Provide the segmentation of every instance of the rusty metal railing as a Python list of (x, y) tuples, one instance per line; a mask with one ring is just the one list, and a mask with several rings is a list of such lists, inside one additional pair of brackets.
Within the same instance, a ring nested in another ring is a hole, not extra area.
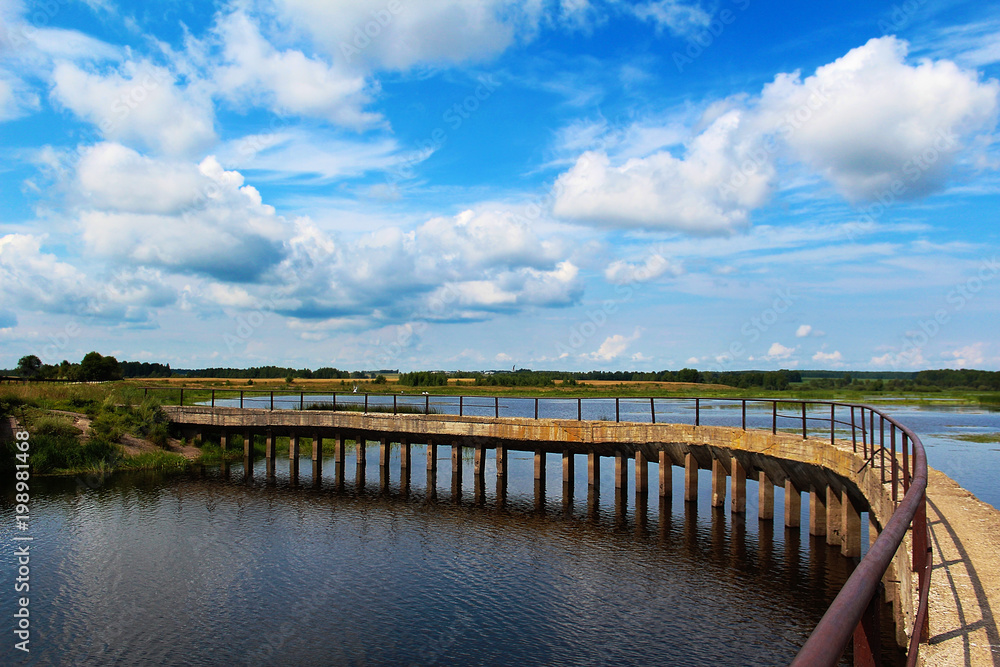
[[(657, 423), (657, 403), (693, 403), (693, 424), (700, 427), (706, 407), (739, 403), (741, 429), (748, 429), (747, 405), (770, 407), (768, 416), (759, 424), (773, 433), (789, 429), (789, 421), (803, 438), (828, 429), (830, 443), (835, 444), (838, 426), (849, 431), (853, 451), (862, 455), (864, 466), (880, 467), (880, 482), (889, 488), (895, 511), (807, 640), (791, 665), (812, 667), (838, 664), (849, 643), (853, 643), (854, 665), (880, 665), (879, 600), (881, 580), (908, 532), (912, 527), (912, 571), (918, 573), (918, 604), (907, 654), (907, 667), (915, 665), (920, 643), (927, 641), (928, 598), (932, 558), (928, 543), (926, 508), (927, 462), (922, 442), (912, 430), (873, 406), (832, 401), (784, 399), (733, 399), (709, 397), (635, 397), (593, 398), (571, 397), (513, 397), (437, 394), (432, 406), (430, 394), (297, 392), (268, 390), (218, 390), (243, 409), (258, 397), (272, 411), (278, 393), (278, 409), (307, 409), (306, 396), (330, 397), (331, 409), (344, 409), (352, 405), (365, 411), (377, 408), (397, 415), (402, 410), (470, 416), (469, 407), (493, 414), (476, 416), (539, 418), (541, 405), (576, 403), (575, 419), (584, 420), (584, 404), (603, 403), (610, 412), (613, 399), (614, 422), (622, 422), (622, 403), (648, 405), (648, 413), (633, 411), (634, 416), (648, 415), (650, 423)], [(184, 406), (184, 388), (146, 387), (143, 392), (179, 392), (179, 404)], [(217, 391), (196, 389), (213, 408), (217, 402)], [(573, 410), (563, 410), (564, 418), (572, 419)], [(600, 420), (612, 421), (609, 413)]]

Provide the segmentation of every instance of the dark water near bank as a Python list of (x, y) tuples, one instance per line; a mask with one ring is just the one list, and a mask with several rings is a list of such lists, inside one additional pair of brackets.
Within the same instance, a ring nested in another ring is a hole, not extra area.
[[(634, 468), (630, 465), (629, 494), (615, 497), (612, 461), (603, 461), (601, 496), (588, 498), (585, 457), (578, 457), (572, 502), (564, 503), (560, 456), (547, 457), (548, 489), (536, 495), (531, 454), (511, 452), (507, 501), (498, 503), (493, 460), (489, 451), (484, 493), (477, 503), (471, 459), (465, 459), (459, 496), (452, 489), (449, 447), (439, 447), (440, 473), (432, 493), (427, 492), (423, 447), (414, 445), (409, 492), (400, 491), (398, 451), (394, 451), (388, 485), (382, 490), (376, 447), (369, 449), (367, 474), (359, 481), (350, 447), (343, 490), (336, 490), (333, 461), (326, 460), (318, 488), (314, 488), (309, 457), (301, 458), (299, 485), (291, 485), (288, 459), (278, 460), (277, 481), (267, 484), (262, 460), (247, 481), (241, 464), (176, 475), (140, 474), (33, 480), (32, 493), (30, 537), (31, 654), (13, 651), (14, 497), (5, 480), (0, 507), (0, 613), (3, 617), (0, 664), (241, 665), (785, 665), (795, 654), (854, 566), (804, 530), (783, 529), (782, 490), (776, 488), (774, 524), (756, 521), (756, 483), (748, 481), (746, 519), (709, 508), (710, 476), (702, 470), (698, 507), (681, 501), (683, 470), (675, 467), (673, 500), (661, 508), (654, 490), (647, 505), (636, 506)], [(998, 469), (995, 446), (955, 441), (949, 434), (999, 431), (997, 413), (963, 410), (925, 410), (898, 405), (889, 410), (921, 434), (932, 463), (987, 500)], [(708, 409), (701, 423), (732, 420), (732, 412)], [(657, 487), (655, 464), (650, 467), (650, 489)]]

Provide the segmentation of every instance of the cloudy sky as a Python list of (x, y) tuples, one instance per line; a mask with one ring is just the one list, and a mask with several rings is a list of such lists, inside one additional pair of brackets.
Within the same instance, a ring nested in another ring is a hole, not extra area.
[(276, 365), (419, 369), (663, 369), (828, 368), (833, 369), (1000, 368), (1000, 152), (996, 138), (1000, 93), (1000, 20), (988, 3), (948, 1), (810, 3), (748, 0), (265, 0), (227, 3), (0, 0), (0, 368), (29, 353), (53, 364), (96, 350), (122, 359), (170, 362), (174, 367)]

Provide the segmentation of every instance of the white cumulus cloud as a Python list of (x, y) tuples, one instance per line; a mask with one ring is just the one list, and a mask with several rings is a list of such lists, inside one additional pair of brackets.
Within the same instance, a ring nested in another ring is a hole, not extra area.
[(530, 39), (537, 30), (543, 8), (540, 2), (516, 3), (505, 0), (424, 0), (419, 3), (379, 0), (361, 0), (332, 3), (325, 0), (276, 0), (280, 13), (299, 28), (305, 31), (330, 55), (351, 64), (404, 70), (422, 63), (456, 63), (485, 60), (503, 52), (519, 38)]
[(145, 62), (127, 61), (120, 69), (107, 72), (87, 71), (73, 63), (63, 62), (55, 67), (52, 76), (54, 85), (51, 97), (78, 116), (94, 124), (106, 139), (147, 149), (170, 156), (195, 156), (215, 142), (214, 110), (207, 92), (199, 89), (197, 85), (181, 86), (168, 69)]
[(631, 263), (621, 260), (617, 260), (609, 264), (604, 271), (604, 275), (607, 281), (616, 285), (621, 285), (646, 282), (657, 278), (668, 273), (674, 276), (682, 275), (683, 270), (680, 265), (665, 258), (658, 253), (653, 253), (641, 263)]
[(908, 43), (891, 36), (872, 39), (802, 80), (798, 73), (780, 75), (763, 89), (758, 105), (762, 125), (778, 128), (794, 154), (830, 180), (844, 196), (853, 201), (875, 199), (898, 181), (906, 188), (896, 196), (907, 198), (918, 197), (942, 188), (967, 136), (992, 130), (996, 120), (1000, 85), (996, 80), (981, 82), (974, 71), (964, 70), (949, 60), (923, 60), (914, 65), (907, 63)]
[(625, 353), (632, 342), (638, 340), (641, 335), (641, 331), (638, 327), (631, 336), (627, 336), (620, 334), (613, 335), (605, 339), (596, 351), (581, 356), (596, 361), (609, 362)]
[(216, 31), (223, 44), (222, 53), (224, 63), (216, 69), (214, 75), (221, 92), (235, 102), (260, 102), (280, 112), (319, 117), (351, 128), (363, 128), (379, 121), (380, 115), (362, 110), (370, 100), (370, 86), (361, 74), (332, 66), (316, 58), (309, 58), (300, 50), (277, 51), (262, 35), (257, 25), (241, 10), (219, 19)]
[(838, 364), (843, 360), (842, 354), (838, 351), (830, 352), (818, 351), (813, 355), (812, 359), (817, 362), (833, 364)]
[[(743, 137), (741, 112), (734, 110), (720, 116), (688, 145), (683, 157), (677, 158), (668, 151), (661, 151), (644, 158), (632, 158), (619, 165), (612, 164), (608, 155), (601, 151), (588, 151), (577, 160), (573, 167), (559, 177), (554, 188), (556, 196), (552, 211), (559, 217), (613, 227), (642, 227), (686, 232), (699, 235), (726, 234), (743, 228), (748, 224), (750, 210), (764, 204), (770, 192), (773, 167), (769, 164), (763, 164), (737, 181), (740, 164), (750, 159), (751, 144)], [(728, 188), (719, 187), (730, 182), (735, 184)]]
[(119, 144), (103, 143), (84, 150), (77, 167), (76, 191), (78, 218), (85, 244), (90, 251), (123, 262), (175, 271), (201, 273), (225, 280), (254, 280), (284, 257), (283, 243), (292, 229), (261, 198), (256, 189), (244, 183), (243, 176), (236, 171), (225, 171), (212, 156), (196, 165), (188, 162), (149, 158)]

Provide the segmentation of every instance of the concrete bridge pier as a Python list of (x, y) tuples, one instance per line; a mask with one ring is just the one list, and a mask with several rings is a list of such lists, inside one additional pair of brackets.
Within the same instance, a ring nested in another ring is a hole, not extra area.
[(784, 508), (784, 518), (786, 528), (798, 528), (801, 523), (801, 493), (789, 479), (785, 483)]
[(428, 500), (432, 500), (436, 498), (436, 491), (438, 463), (437, 459), (438, 453), (438, 444), (432, 440), (428, 440), (426, 447), (426, 492)]
[(223, 429), (220, 435), (220, 448), (224, 455), (228, 448), (229, 431)]
[(253, 444), (253, 440), (249, 430), (245, 430), (243, 433), (244, 449), (244, 481), (250, 481), (253, 476), (254, 451)]
[(659, 494), (660, 498), (670, 500), (672, 497), (672, 465), (665, 450), (659, 451)]
[(599, 490), (600, 484), (600, 457), (594, 452), (592, 451), (588, 453), (588, 486), (596, 491)]
[(615, 484), (616, 492), (620, 491), (624, 494), (627, 490), (627, 455), (620, 451), (615, 453)]
[(358, 491), (363, 490), (366, 484), (366, 453), (367, 441), (365, 437), (360, 434), (355, 435), (356, 451), (356, 469), (355, 473), (356, 487)]
[(400, 489), (403, 494), (408, 494), (410, 487), (411, 450), (409, 439), (403, 438), (400, 444)]
[(380, 451), (379, 467), (380, 481), (380, 489), (383, 493), (389, 491), (390, 473), (390, 442), (386, 436), (379, 437)]
[(497, 505), (502, 506), (506, 502), (507, 488), (507, 448), (501, 445), (497, 445), (495, 452), (497, 473), (496, 486), (496, 493)]
[(827, 528), (826, 537), (826, 544), (832, 546), (841, 546), (843, 542), (842, 525), (844, 508), (842, 504), (840, 495), (833, 486), (827, 486), (825, 491), (826, 501), (826, 524)]
[(842, 537), (841, 550), (842, 555), (852, 558), (857, 558), (861, 556), (861, 512), (853, 502), (845, 489), (842, 493), (842, 505), (843, 509), (842, 516), (841, 533)]
[(685, 454), (685, 491), (684, 498), (686, 502), (697, 503), (698, 497), (698, 464), (692, 453), (689, 452)]
[(759, 474), (758, 499), (758, 521), (773, 521), (774, 515), (774, 484), (766, 472), (761, 471)]
[(822, 537), (826, 535), (827, 531), (826, 496), (825, 490), (814, 487), (810, 491), (809, 524), (809, 534), (813, 536)]
[(273, 431), (268, 430), (266, 434), (265, 454), (266, 474), (268, 480), (273, 480), (275, 476), (276, 441)]
[(726, 480), (727, 474), (723, 462), (719, 459), (713, 457), (712, 461), (711, 478), (711, 506), (714, 508), (724, 507), (726, 498)]
[(298, 485), (299, 471), (299, 453), (300, 443), (298, 434), (292, 434), (289, 439), (289, 467), (290, 483), (293, 487)]
[(451, 457), (452, 471), (452, 496), (455, 501), (460, 501), (462, 492), (462, 481), (463, 471), (461, 445), (456, 441), (452, 443)]
[(634, 454), (635, 466), (635, 489), (637, 498), (641, 496), (646, 497), (648, 490), (648, 462), (643, 452), (638, 450)]
[(481, 504), (485, 502), (485, 472), (487, 457), (485, 445), (477, 444), (474, 451), (474, 503)]
[(317, 431), (312, 435), (312, 450), (311, 454), (313, 487), (318, 488), (322, 485), (322, 440), (321, 433)]
[(335, 487), (337, 491), (341, 491), (344, 487), (345, 475), (345, 464), (346, 436), (344, 432), (338, 432), (335, 437), (334, 464)]
[(570, 450), (564, 450), (562, 455), (563, 473), (563, 511), (568, 515), (572, 513), (574, 494), (575, 470), (575, 456)]
[(732, 457), (730, 466), (731, 474), (731, 512), (735, 514), (744, 514), (746, 511), (746, 472), (742, 465), (737, 458)]

